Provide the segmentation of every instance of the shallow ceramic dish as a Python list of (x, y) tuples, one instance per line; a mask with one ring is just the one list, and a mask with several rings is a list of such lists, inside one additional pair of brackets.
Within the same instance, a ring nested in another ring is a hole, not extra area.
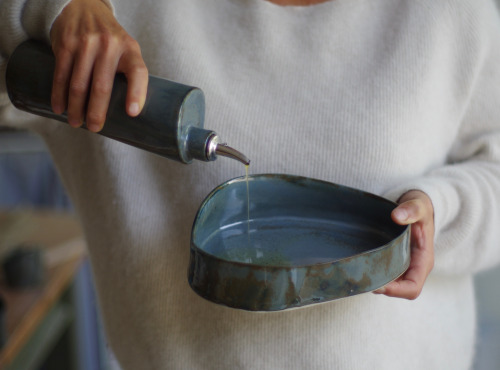
[(233, 179), (214, 189), (203, 202), (194, 221), (191, 238), (190, 261), (188, 276), (190, 286), (199, 295), (213, 302), (235, 308), (256, 311), (274, 311), (303, 306), (350, 296), (374, 290), (397, 278), (408, 268), (410, 257), (410, 228), (394, 224), (389, 215), (396, 205), (391, 201), (359, 190), (309, 178), (270, 174), (249, 176), (247, 184), (245, 177)]

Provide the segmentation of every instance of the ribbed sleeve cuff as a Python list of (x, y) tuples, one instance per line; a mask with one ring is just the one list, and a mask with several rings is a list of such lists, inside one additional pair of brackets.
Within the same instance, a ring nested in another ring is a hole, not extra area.
[(53, 23), (62, 10), (71, 0), (52, 0), (48, 1), (28, 0), (25, 4), (24, 10), (22, 14), (22, 26), (25, 30), (29, 38), (35, 38), (49, 43), (50, 39), (49, 35)]
[[(29, 37), (46, 41), (48, 44), (50, 41), (50, 32), (52, 25), (57, 17), (71, 0), (52, 0), (48, 1), (32, 0), (28, 0), (26, 3), (25, 8), (22, 14), (22, 24)], [(114, 12), (114, 8), (110, 0), (100, 0), (104, 3)]]
[(14, 50), (17, 45), (29, 38), (35, 38), (49, 42), (49, 33), (53, 22), (70, 0), (48, 0), (44, 1), (36, 0), (0, 0), (0, 12), (1, 16), (0, 27), (0, 72), (2, 81), (0, 81), (0, 107), (8, 103), (8, 98), (5, 89), (4, 75), (8, 57)]

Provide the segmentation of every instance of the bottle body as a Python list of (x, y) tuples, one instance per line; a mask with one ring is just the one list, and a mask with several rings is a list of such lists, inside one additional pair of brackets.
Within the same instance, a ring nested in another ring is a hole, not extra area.
[[(143, 109), (139, 116), (135, 117), (128, 116), (125, 109), (127, 82), (123, 74), (116, 74), (105, 124), (99, 134), (183, 163), (189, 163), (194, 159), (208, 161), (216, 158), (208, 155), (207, 148), (217, 135), (212, 131), (203, 129), (205, 105), (203, 92), (199, 89), (150, 75), (146, 101)], [(37, 41), (26, 41), (17, 48), (9, 59), (6, 76), (7, 91), (12, 102), (17, 108), (31, 113), (65, 122), (68, 122), (66, 112), (60, 115), (53, 113), (51, 106), (51, 94), (55, 60), (50, 47)]]

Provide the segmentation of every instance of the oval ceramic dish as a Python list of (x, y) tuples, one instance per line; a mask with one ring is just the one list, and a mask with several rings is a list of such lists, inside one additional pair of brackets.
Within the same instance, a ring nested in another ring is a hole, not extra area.
[(256, 311), (277, 311), (342, 298), (374, 290), (397, 278), (408, 268), (410, 257), (410, 228), (395, 224), (389, 216), (396, 203), (359, 190), (309, 178), (271, 174), (248, 176), (248, 184), (245, 177), (233, 179), (219, 186), (211, 192), (202, 204), (195, 219), (192, 231), (188, 277), (190, 286), (199, 295), (213, 302), (235, 308)]

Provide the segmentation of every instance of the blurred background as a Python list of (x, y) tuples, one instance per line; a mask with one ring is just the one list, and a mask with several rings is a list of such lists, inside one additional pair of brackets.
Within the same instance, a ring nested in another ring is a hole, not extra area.
[[(0, 369), (41, 370), (104, 370), (113, 368), (113, 360), (107, 348), (96, 301), (90, 265), (86, 256), (76, 256), (79, 241), (84, 245), (79, 229), (72, 226), (79, 223), (72, 218), (73, 210), (44, 144), (39, 137), (31, 133), (0, 128), (0, 247), (21, 250), (29, 246), (15, 244), (29, 234), (38, 235), (28, 248), (43, 249), (54, 244), (51, 256), (57, 260), (55, 268), (44, 272), (41, 285), (38, 281), (25, 282), (23, 287), (19, 280), (10, 284), (7, 278), (6, 262), (10, 255), (0, 250), (2, 273), (0, 277)], [(24, 259), (24, 264), (15, 265), (18, 270), (25, 269), (28, 276), (33, 270), (33, 260)], [(33, 231), (32, 223), (39, 223), (44, 230)]]

